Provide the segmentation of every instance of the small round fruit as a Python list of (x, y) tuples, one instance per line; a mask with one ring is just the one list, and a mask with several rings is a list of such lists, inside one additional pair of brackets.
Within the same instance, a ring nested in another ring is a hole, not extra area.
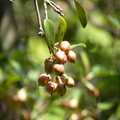
[(89, 95), (94, 98), (99, 96), (99, 90), (95, 87), (93, 88), (92, 89), (88, 91)]
[(71, 63), (75, 63), (76, 59), (76, 53), (73, 51), (71, 49), (67, 55), (67, 60)]
[(46, 86), (46, 85), (50, 80), (51, 79), (50, 76), (45, 73), (41, 74), (38, 78), (38, 85), (41, 86)]
[(75, 82), (73, 78), (69, 77), (67, 79), (66, 77), (65, 85), (68, 87), (73, 87), (75, 84)]
[(74, 98), (72, 99), (68, 102), (68, 107), (72, 109), (74, 109), (78, 108), (79, 104), (78, 100)]
[(67, 41), (62, 41), (60, 44), (60, 49), (66, 53), (68, 53), (71, 48), (70, 43)]
[(53, 73), (52, 68), (54, 64), (51, 59), (52, 58), (47, 58), (44, 62), (44, 68), (46, 73), (48, 74), (52, 74)]
[(52, 81), (51, 81), (47, 83), (46, 88), (47, 92), (52, 95), (53, 94), (56, 92), (57, 85), (58, 84)]
[(61, 63), (63, 64), (66, 63), (67, 59), (67, 57), (65, 53), (66, 52), (61, 51), (57, 51), (55, 54), (56, 60)]
[(64, 66), (61, 64), (54, 64), (53, 67), (53, 73), (59, 76), (62, 76), (65, 70), (64, 71)]
[(56, 90), (58, 95), (59, 94), (61, 96), (63, 96), (66, 92), (66, 88), (65, 84), (60, 83), (59, 85), (58, 83)]

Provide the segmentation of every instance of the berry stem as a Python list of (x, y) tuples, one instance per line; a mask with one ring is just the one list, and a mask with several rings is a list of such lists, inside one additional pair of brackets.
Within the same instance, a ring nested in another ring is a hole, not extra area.
[(58, 76), (58, 82), (61, 83), (62, 83), (61, 79), (58, 75), (57, 78)]
[(58, 48), (56, 47), (53, 48), (57, 51), (58, 51)]
[(54, 81), (54, 74), (51, 74), (51, 81)]
[(65, 73), (62, 75), (66, 78), (68, 78), (68, 77)]

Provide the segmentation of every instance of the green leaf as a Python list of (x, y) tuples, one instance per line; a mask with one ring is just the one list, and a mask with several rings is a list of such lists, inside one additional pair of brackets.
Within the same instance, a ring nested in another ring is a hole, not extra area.
[(8, 75), (7, 73), (7, 85), (10, 86), (16, 82), (21, 80), (19, 79), (21, 79), (19, 75), (15, 74), (17, 75), (9, 73)]
[(24, 74), (21, 66), (18, 62), (11, 59), (9, 61), (12, 68), (15, 72), (16, 73), (20, 75), (18, 76), (23, 76), (23, 74)]
[(81, 46), (86, 48), (86, 45), (84, 43), (81, 43), (77, 44), (71, 45), (71, 49), (72, 49), (78, 46)]
[(87, 15), (83, 7), (75, 0), (74, 0), (76, 8), (77, 13), (80, 21), (84, 29), (86, 27), (87, 23)]
[(113, 107), (115, 104), (114, 102), (105, 102), (101, 103), (98, 103), (98, 108), (101, 110), (107, 110)]
[(110, 22), (114, 25), (119, 28), (120, 23), (118, 19), (113, 17), (109, 15), (108, 18)]
[(120, 118), (120, 113), (119, 115), (120, 111), (120, 102), (116, 110), (116, 116)]
[(46, 41), (48, 45), (49, 49), (53, 49), (55, 41), (55, 35), (54, 24), (51, 20), (47, 19), (45, 19), (44, 22), (44, 28)]
[(0, 84), (4, 79), (4, 72), (1, 66), (0, 68)]
[(66, 22), (63, 17), (59, 16), (59, 22), (58, 35), (58, 40), (60, 44), (61, 42), (62, 41), (67, 28), (67, 26)]

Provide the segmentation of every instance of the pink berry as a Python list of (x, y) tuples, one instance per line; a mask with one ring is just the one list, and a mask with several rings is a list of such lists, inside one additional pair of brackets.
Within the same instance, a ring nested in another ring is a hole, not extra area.
[(66, 54), (62, 51), (57, 51), (55, 54), (56, 60), (61, 63), (63, 64), (66, 63), (67, 59), (67, 58)]
[(71, 63), (75, 63), (76, 59), (76, 53), (73, 51), (71, 49), (67, 55), (67, 60)]
[(60, 44), (60, 49), (66, 53), (68, 53), (71, 48), (70, 43), (67, 41), (62, 41)]
[(47, 58), (44, 63), (44, 68), (46, 73), (48, 74), (52, 74), (53, 73), (52, 68), (54, 64), (51, 59), (52, 58)]
[(69, 77), (67, 79), (66, 77), (65, 85), (68, 87), (73, 87), (75, 84), (75, 82), (73, 78)]
[(56, 90), (59, 95), (62, 96), (66, 93), (66, 88), (65, 84), (60, 83), (59, 85), (58, 83)]
[(54, 64), (53, 67), (53, 73), (59, 76), (62, 76), (65, 70), (64, 71), (64, 66), (61, 64)]
[(50, 80), (50, 76), (45, 73), (41, 74), (38, 78), (38, 85), (41, 86), (46, 86), (46, 85)]
[(57, 85), (58, 84), (52, 81), (51, 81), (47, 83), (46, 88), (47, 92), (52, 95), (53, 94), (56, 92)]

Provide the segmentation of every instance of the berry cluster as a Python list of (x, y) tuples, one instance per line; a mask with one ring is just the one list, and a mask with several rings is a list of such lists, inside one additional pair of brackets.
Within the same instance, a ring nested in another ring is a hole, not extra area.
[(65, 74), (63, 73), (65, 72), (64, 65), (67, 61), (71, 63), (75, 63), (76, 59), (76, 55), (74, 51), (71, 50), (71, 47), (69, 42), (67, 41), (62, 41), (61, 43), (57, 45), (57, 44), (53, 47), (55, 48), (54, 52), (51, 53), (53, 53), (50, 57), (45, 60), (44, 64), (44, 68), (46, 73), (41, 74), (38, 78), (38, 85), (41, 86), (46, 86), (46, 89), (48, 93), (52, 95), (53, 94), (57, 92), (60, 96), (63, 96), (66, 92), (66, 86), (69, 87), (73, 87), (75, 83), (75, 81), (70, 77), (69, 77)]

